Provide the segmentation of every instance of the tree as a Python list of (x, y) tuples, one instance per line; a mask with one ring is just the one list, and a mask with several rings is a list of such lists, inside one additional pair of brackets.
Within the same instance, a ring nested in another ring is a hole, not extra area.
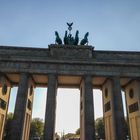
[[(44, 124), (42, 119), (38, 118), (34, 118), (34, 120), (33, 118), (31, 122), (30, 133), (30, 140), (31, 138), (32, 137), (42, 137), (43, 135)], [(7, 118), (5, 128), (4, 136), (4, 140), (9, 140), (9, 136), (11, 131), (12, 122), (13, 118), (13, 113), (9, 113), (7, 116)]]
[(76, 134), (72, 133), (67, 133), (69, 134), (65, 134), (64, 137), (65, 139), (74, 138), (75, 138)]
[(35, 119), (32, 119), (30, 130), (30, 139), (33, 137), (38, 137), (42, 138), (43, 134), (44, 124), (42, 119), (38, 118), (33, 118)]
[(55, 139), (58, 140), (60, 139), (60, 137), (58, 133), (55, 133)]
[(104, 125), (103, 118), (98, 118), (97, 120), (96, 118), (95, 125), (95, 130), (98, 137), (104, 139), (105, 137), (105, 132)]
[(78, 128), (75, 133), (77, 134), (75, 135), (80, 135), (80, 128)]

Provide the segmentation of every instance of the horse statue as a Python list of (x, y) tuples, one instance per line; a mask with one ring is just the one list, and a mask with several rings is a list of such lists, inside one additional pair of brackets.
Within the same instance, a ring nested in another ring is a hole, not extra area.
[(78, 45), (79, 41), (79, 37), (78, 34), (79, 36), (79, 31), (77, 30), (76, 32), (74, 41), (74, 45)]
[(69, 41), (68, 43), (68, 38), (67, 31), (65, 31), (64, 42), (65, 45), (68, 45)]
[(85, 38), (81, 40), (80, 45), (84, 45), (88, 43), (88, 38), (89, 32), (87, 32), (84, 37)]
[(56, 30), (55, 33), (55, 37), (56, 35), (55, 43), (58, 44), (62, 44), (62, 40), (61, 39), (59, 36), (58, 32)]
[(71, 33), (70, 35), (69, 33), (68, 38), (68, 45), (74, 45), (74, 41), (75, 41)]

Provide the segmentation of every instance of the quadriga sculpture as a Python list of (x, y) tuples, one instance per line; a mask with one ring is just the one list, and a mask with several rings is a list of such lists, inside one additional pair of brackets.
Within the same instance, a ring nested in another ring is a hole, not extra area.
[[(65, 34), (63, 39), (64, 45), (75, 45), (75, 46), (79, 45), (79, 31), (77, 30), (75, 34), (75, 37), (73, 37), (71, 33), (73, 22), (71, 23), (67, 23), (68, 27), (68, 31), (66, 29)], [(84, 45), (88, 44), (88, 38), (89, 32), (87, 32), (82, 40), (81, 39), (80, 45)], [(59, 36), (58, 32), (56, 30), (55, 33), (55, 37), (56, 35), (55, 43), (61, 45), (62, 43), (62, 41), (60, 37)], [(69, 33), (67, 32), (69, 31)]]

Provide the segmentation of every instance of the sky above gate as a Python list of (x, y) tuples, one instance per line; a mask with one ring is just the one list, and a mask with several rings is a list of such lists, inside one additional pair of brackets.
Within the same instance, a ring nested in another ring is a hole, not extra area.
[[(136, 51), (140, 51), (140, 1), (138, 0), (77, 0), (0, 0), (0, 45), (20, 46), (31, 47), (36, 47), (47, 48), (48, 44), (53, 44), (55, 39), (54, 31), (57, 30), (62, 38), (67, 27), (66, 22), (74, 22), (72, 33), (74, 35), (76, 30), (79, 30), (80, 34), (80, 40), (88, 30), (89, 34), (89, 45), (94, 45), (96, 50), (111, 50)], [(72, 119), (72, 121), (65, 120), (68, 113), (64, 113), (65, 107), (61, 113), (60, 107), (61, 108), (66, 106), (70, 113), (68, 116), (72, 116), (69, 118), (73, 118), (73, 114), (74, 112), (70, 112), (70, 110), (74, 110), (76, 112), (79, 112), (79, 105), (77, 102), (79, 99), (79, 95), (77, 90), (71, 90), (67, 91), (62, 89), (58, 92), (62, 92), (58, 96), (58, 110), (60, 110), (61, 114), (58, 118), (60, 117), (60, 120), (56, 120), (62, 125), (56, 124), (57, 131), (73, 132), (79, 127), (77, 123), (80, 119)], [(44, 118), (44, 113), (40, 110), (44, 110), (45, 101), (46, 89), (36, 89), (35, 100), (33, 115), (35, 117), (39, 117)], [(10, 111), (13, 110), (13, 103), (15, 98), (12, 92), (12, 97), (10, 101)], [(98, 108), (96, 112), (100, 112), (96, 117), (102, 116), (102, 111)], [(99, 107), (100, 105), (100, 100), (98, 95), (96, 100)], [(77, 106), (72, 108), (70, 108), (70, 104)], [(65, 127), (66, 122), (70, 123)], [(75, 126), (71, 126), (72, 123)], [(14, 88), (13, 92), (16, 90)], [(37, 113), (39, 111), (42, 113)], [(69, 105), (66, 105), (67, 102)]]

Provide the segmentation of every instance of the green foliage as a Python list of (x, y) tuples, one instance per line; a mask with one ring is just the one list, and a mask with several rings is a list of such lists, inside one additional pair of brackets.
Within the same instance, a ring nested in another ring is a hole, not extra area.
[(38, 118), (33, 118), (35, 119), (32, 119), (30, 130), (30, 138), (33, 137), (42, 137), (43, 135), (44, 124), (42, 119)]
[(59, 140), (60, 138), (59, 134), (57, 133), (55, 133), (55, 138)]
[(80, 136), (80, 128), (78, 128), (75, 133), (69, 133), (64, 135), (64, 138), (67, 139), (79, 138)]
[(98, 118), (97, 120), (96, 118), (95, 125), (95, 130), (98, 137), (104, 139), (105, 137), (105, 132), (104, 125), (103, 118)]
[[(31, 138), (32, 137), (40, 137), (40, 139), (43, 135), (44, 124), (42, 119), (38, 118), (34, 118), (34, 120), (33, 118), (31, 122), (30, 133), (30, 140)], [(12, 121), (13, 117), (13, 113), (9, 113), (7, 116), (7, 118), (5, 128), (4, 136), (4, 140), (9, 140), (9, 136), (11, 131)]]
[(75, 135), (80, 135), (80, 128), (78, 128), (75, 133), (77, 134)]
[[(34, 120), (33, 118), (31, 122), (30, 133), (30, 140), (31, 138), (32, 137), (38, 137), (42, 138), (43, 134), (44, 124), (42, 119), (38, 118), (34, 118)], [(95, 129), (97, 137), (104, 139), (105, 137), (105, 132), (103, 118), (98, 118), (97, 120), (96, 118), (95, 125)], [(4, 140), (9, 140), (9, 136), (11, 129), (12, 121), (13, 117), (13, 113), (9, 113), (7, 116), (7, 120), (6, 122), (4, 136)], [(69, 133), (63, 136), (66, 138), (64, 139), (68, 138), (66, 139), (71, 138), (78, 138), (80, 135), (80, 128), (78, 128), (75, 133), (76, 134), (72, 133)], [(125, 120), (125, 124), (124, 126), (125, 134), (128, 135), (128, 125), (126, 119)], [(55, 134), (56, 139), (57, 138), (59, 138), (61, 137), (57, 134)]]
[(13, 113), (10, 112), (7, 116), (7, 120), (12, 120), (13, 118)]
[(75, 138), (76, 134), (72, 133), (69, 133), (63, 136), (65, 137), (63, 138), (67, 139), (71, 138)]

